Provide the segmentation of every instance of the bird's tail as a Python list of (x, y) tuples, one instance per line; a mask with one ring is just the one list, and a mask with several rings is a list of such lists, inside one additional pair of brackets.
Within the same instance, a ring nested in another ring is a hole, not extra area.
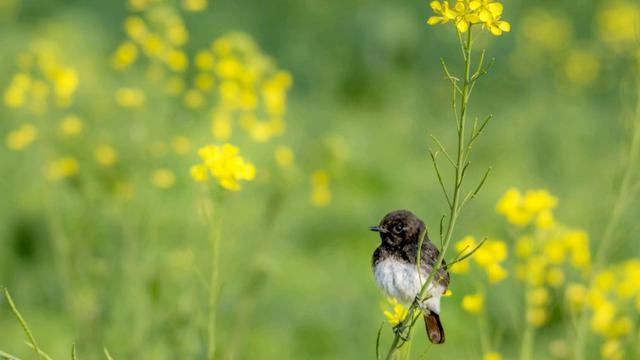
[(432, 311), (428, 313), (423, 313), (426, 329), (427, 334), (430, 341), (435, 344), (442, 344), (445, 340), (445, 336), (444, 331), (439, 315)]

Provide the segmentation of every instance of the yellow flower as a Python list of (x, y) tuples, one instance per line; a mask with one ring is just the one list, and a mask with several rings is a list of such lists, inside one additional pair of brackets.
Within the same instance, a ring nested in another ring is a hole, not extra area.
[(71, 68), (60, 68), (53, 72), (52, 79), (54, 83), (54, 92), (56, 96), (57, 101), (59, 106), (67, 106), (69, 105), (78, 85), (78, 78), (77, 74), (75, 70)]
[(144, 104), (145, 98), (144, 92), (138, 88), (128, 88), (124, 87), (118, 89), (115, 94), (116, 102), (119, 106), (124, 107), (140, 107)]
[(551, 209), (556, 207), (558, 202), (557, 198), (553, 197), (548, 191), (544, 190), (531, 190), (527, 192), (522, 200), (523, 202), (523, 206), (528, 210), (532, 212), (539, 212)]
[(621, 344), (619, 340), (610, 339), (603, 344), (601, 348), (601, 355), (603, 359), (608, 360), (622, 360), (624, 357), (624, 351)]
[(541, 212), (540, 212), (536, 219), (536, 226), (540, 229), (548, 229), (552, 228), (555, 224), (553, 213), (549, 210), (548, 209)]
[(565, 65), (565, 74), (568, 80), (579, 86), (585, 86), (594, 82), (598, 77), (600, 66), (600, 60), (593, 53), (583, 49), (577, 49), (572, 51), (567, 58)]
[(408, 314), (408, 310), (405, 306), (401, 304), (394, 298), (388, 298), (387, 300), (389, 305), (391, 306), (391, 310), (385, 310), (382, 312), (392, 326), (396, 326), (405, 319)]
[(79, 135), (82, 132), (83, 124), (79, 117), (75, 115), (66, 115), (61, 121), (58, 128), (59, 133), (62, 135), (71, 137)]
[(634, 49), (637, 38), (637, 20), (640, 15), (640, 7), (633, 1), (618, 1), (614, 2), (608, 2), (602, 3), (603, 8), (596, 12), (597, 31), (600, 39), (607, 44), (619, 51), (627, 49)]
[(539, 327), (541, 326), (546, 322), (547, 318), (547, 314), (546, 310), (542, 307), (534, 307), (527, 310), (526, 318), (528, 323), (535, 327)]
[(527, 258), (532, 254), (533, 250), (533, 243), (531, 238), (527, 236), (524, 236), (517, 239), (516, 244), (515, 250), (516, 254), (519, 258)]
[(165, 59), (166, 63), (170, 69), (176, 72), (181, 72), (185, 71), (188, 66), (188, 60), (187, 56), (183, 51), (177, 50), (170, 50), (166, 55)]
[(79, 165), (77, 161), (73, 158), (69, 157), (63, 157), (48, 164), (45, 170), (45, 174), (46, 178), (53, 181), (58, 180), (65, 178), (70, 177), (77, 174), (79, 169)]
[(202, 107), (204, 102), (204, 97), (203, 95), (200, 91), (193, 89), (187, 91), (184, 95), (184, 102), (188, 109), (198, 109)]
[(311, 177), (312, 188), (311, 195), (311, 202), (313, 206), (320, 207), (325, 207), (330, 203), (331, 199), (331, 193), (329, 189), (329, 178), (328, 174), (324, 171), (315, 171)]
[(429, 4), (431, 8), (437, 16), (432, 16), (426, 21), (430, 25), (445, 24), (451, 20), (455, 20), (458, 14), (455, 10), (450, 8), (448, 0), (442, 2), (438, 1), (433, 1)]
[(502, 356), (497, 352), (488, 352), (483, 355), (483, 360), (502, 360)]
[(508, 275), (507, 271), (500, 265), (497, 263), (493, 263), (485, 268), (486, 273), (490, 283), (493, 284), (497, 283), (505, 279)]
[(198, 69), (203, 70), (210, 70), (214, 68), (215, 63), (213, 54), (206, 50), (202, 50), (195, 54), (195, 64)]
[(464, 260), (456, 263), (449, 267), (449, 271), (452, 273), (457, 274), (465, 274), (469, 272), (470, 267), (470, 263), (466, 259)]
[(100, 145), (95, 149), (94, 154), (95, 159), (98, 164), (102, 166), (107, 167), (112, 165), (116, 162), (117, 158), (117, 154), (114, 148), (108, 145)]
[[(250, 181), (254, 179), (255, 175), (255, 168), (253, 164), (247, 161), (239, 155), (239, 149), (231, 144), (225, 144), (221, 146), (209, 145), (203, 147), (198, 150), (198, 154), (202, 160), (205, 167), (222, 188), (232, 191), (236, 191), (241, 190), (240, 181)], [(204, 181), (201, 167), (192, 167), (192, 177), (197, 181)]]
[(138, 49), (134, 43), (126, 41), (119, 46), (113, 54), (111, 60), (112, 67), (117, 70), (122, 70), (126, 68), (136, 61), (138, 54)]
[(610, 334), (610, 328), (616, 314), (616, 306), (609, 301), (605, 300), (600, 302), (598, 306), (594, 308), (594, 312), (591, 321), (591, 329), (595, 332), (600, 334), (606, 336)]
[(201, 164), (196, 164), (198, 165), (193, 165), (191, 168), (191, 177), (197, 182), (203, 182), (207, 180), (208, 178), (208, 174), (206, 166)]
[(472, 314), (477, 315), (480, 313), (483, 307), (484, 300), (484, 296), (478, 292), (477, 294), (465, 295), (462, 300), (462, 308), (466, 311)]
[(37, 135), (37, 129), (34, 125), (30, 124), (24, 124), (15, 130), (10, 132), (7, 136), (5, 141), (6, 145), (10, 150), (17, 151), (21, 150), (25, 148), (29, 145), (36, 139)]
[(561, 239), (550, 239), (544, 246), (543, 252), (546, 257), (550, 262), (554, 264), (558, 264), (562, 263), (565, 259), (566, 255), (564, 244)]
[(465, 236), (463, 239), (455, 243), (454, 247), (455, 247), (456, 252), (461, 253), (464, 251), (466, 253), (472, 250), (476, 247), (476, 242), (474, 237), (472, 236)]
[(194, 80), (194, 84), (199, 90), (206, 91), (210, 90), (213, 86), (214, 82), (214, 79), (212, 75), (205, 73), (201, 73), (197, 74)]
[(172, 148), (175, 153), (180, 155), (184, 155), (188, 153), (192, 150), (192, 146), (190, 141), (187, 137), (183, 136), (176, 136), (171, 140), (171, 144)]
[(153, 186), (162, 189), (168, 189), (174, 186), (176, 179), (174, 173), (170, 170), (165, 168), (161, 168), (156, 170), (152, 173), (151, 182)]
[(559, 287), (564, 283), (565, 276), (562, 270), (558, 268), (550, 268), (547, 272), (546, 279), (548, 284), (552, 287), (558, 288)]
[(291, 148), (285, 145), (279, 145), (275, 151), (275, 156), (276, 162), (279, 166), (283, 168), (287, 168), (291, 166), (293, 162), (294, 158), (294, 154)]
[(532, 289), (527, 293), (527, 298), (528, 302), (535, 306), (542, 306), (549, 302), (549, 291), (545, 288), (540, 286)]
[(184, 9), (188, 11), (195, 12), (199, 12), (204, 10), (207, 6), (207, 0), (182, 0), (182, 4)]

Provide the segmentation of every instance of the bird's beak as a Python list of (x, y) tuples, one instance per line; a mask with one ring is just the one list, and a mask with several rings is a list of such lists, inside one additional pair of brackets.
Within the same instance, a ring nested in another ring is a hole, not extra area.
[(378, 226), (372, 226), (368, 228), (370, 229), (369, 230), (376, 232), (379, 232), (380, 230)]

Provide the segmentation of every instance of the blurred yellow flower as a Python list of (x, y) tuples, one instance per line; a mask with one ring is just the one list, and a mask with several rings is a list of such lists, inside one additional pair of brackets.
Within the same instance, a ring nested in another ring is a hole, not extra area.
[(390, 309), (384, 309), (383, 313), (384, 315), (392, 326), (396, 326), (405, 319), (408, 314), (408, 310), (405, 306), (401, 304), (394, 298), (388, 298), (387, 301), (390, 306)]
[(594, 82), (598, 77), (600, 66), (600, 61), (595, 54), (584, 49), (576, 49), (571, 51), (567, 58), (564, 69), (567, 79), (574, 84), (580, 86), (585, 86)]
[(37, 135), (37, 129), (34, 125), (30, 124), (23, 124), (17, 129), (8, 133), (5, 142), (7, 147), (11, 150), (17, 151), (21, 150), (25, 148), (29, 145), (36, 139)]
[(172, 49), (167, 52), (165, 60), (167, 64), (170, 69), (176, 72), (181, 72), (185, 71), (188, 66), (188, 60), (187, 55), (183, 51), (177, 50)]
[(462, 300), (462, 306), (463, 310), (475, 315), (479, 315), (482, 310), (484, 302), (484, 296), (478, 292), (477, 294), (465, 295)]
[(527, 301), (534, 306), (542, 306), (548, 303), (549, 299), (549, 291), (544, 287), (540, 286), (532, 289), (528, 291), (527, 296)]
[(111, 63), (113, 68), (117, 70), (122, 70), (128, 67), (136, 61), (138, 54), (138, 49), (134, 43), (127, 41), (125, 41), (116, 49), (111, 58)]
[(577, 283), (571, 283), (566, 287), (565, 294), (566, 299), (569, 304), (573, 309), (577, 309), (581, 307), (586, 299), (587, 295), (587, 290), (585, 286), (581, 284)]
[(199, 12), (204, 10), (207, 6), (207, 0), (182, 0), (182, 5), (185, 10), (193, 12)]
[(197, 182), (203, 182), (207, 180), (208, 178), (208, 171), (206, 166), (202, 164), (192, 165), (190, 172), (192, 178)]
[(171, 145), (173, 150), (176, 154), (183, 155), (187, 154), (192, 151), (192, 145), (190, 139), (185, 136), (175, 136), (171, 141)]
[(291, 148), (285, 145), (279, 145), (275, 151), (275, 158), (276, 162), (280, 167), (285, 168), (290, 167), (293, 163), (294, 158), (294, 154)]
[(318, 207), (324, 207), (328, 205), (331, 201), (331, 193), (329, 189), (329, 176), (327, 172), (320, 170), (314, 172), (311, 176), (311, 183), (312, 187), (311, 194), (311, 202), (313, 206)]
[(601, 355), (603, 359), (608, 360), (622, 360), (624, 357), (624, 351), (621, 342), (618, 340), (611, 339), (606, 341), (601, 348)]
[(117, 154), (116, 150), (112, 147), (108, 145), (100, 145), (94, 150), (94, 155), (96, 162), (100, 165), (104, 167), (108, 167), (112, 165), (116, 162), (117, 158)]
[(117, 90), (115, 96), (116, 102), (119, 106), (124, 107), (140, 107), (144, 104), (145, 98), (144, 92), (140, 88), (123, 87), (118, 89)]
[(640, 16), (640, 6), (632, 1), (610, 1), (602, 3), (602, 9), (596, 12), (596, 19), (598, 35), (602, 41), (619, 51), (627, 49), (631, 50), (637, 47), (637, 23)]
[(204, 103), (204, 97), (203, 95), (200, 91), (193, 89), (186, 91), (184, 95), (184, 102), (187, 108), (192, 109), (198, 109), (202, 107)]
[(535, 307), (527, 309), (526, 318), (528, 323), (535, 327), (539, 327), (545, 324), (547, 320), (547, 311), (542, 307)]
[(483, 355), (483, 360), (502, 360), (502, 356), (497, 352), (488, 352)]
[(198, 154), (204, 163), (191, 167), (191, 174), (195, 181), (203, 181), (207, 179), (203, 174), (203, 166), (222, 188), (232, 191), (236, 191), (241, 190), (240, 181), (250, 181), (254, 179), (256, 170), (253, 164), (247, 161), (239, 155), (239, 148), (230, 144), (225, 144), (221, 146), (209, 145), (202, 147), (198, 150)]
[(196, 53), (194, 62), (195, 62), (196, 67), (201, 70), (211, 70), (214, 68), (215, 62), (213, 54), (206, 50), (201, 50)]
[(79, 170), (79, 165), (76, 159), (69, 157), (63, 157), (48, 164), (45, 169), (45, 177), (49, 180), (53, 181), (58, 180), (76, 175)]
[(547, 272), (546, 279), (548, 284), (552, 287), (558, 288), (559, 287), (563, 285), (565, 277), (564, 273), (561, 269), (557, 268), (553, 267), (555, 268), (550, 268)]
[(176, 179), (174, 173), (169, 169), (165, 168), (161, 168), (156, 170), (152, 173), (151, 182), (153, 186), (162, 189), (169, 189), (175, 185)]
[(61, 121), (58, 128), (59, 133), (62, 135), (71, 137), (79, 135), (82, 131), (83, 127), (83, 123), (77, 115), (66, 115)]
[(548, 228), (553, 225), (553, 214), (549, 211), (557, 206), (557, 199), (551, 195), (545, 190), (531, 190), (522, 195), (519, 190), (510, 187), (496, 205), (496, 211), (500, 214), (504, 215), (510, 223), (519, 226), (526, 226), (537, 217), (538, 228)]

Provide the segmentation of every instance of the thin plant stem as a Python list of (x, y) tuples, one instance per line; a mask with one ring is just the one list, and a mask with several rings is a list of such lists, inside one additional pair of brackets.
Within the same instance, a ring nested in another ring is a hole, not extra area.
[[(461, 210), (461, 189), (464, 176), (464, 161), (466, 156), (465, 145), (465, 130), (469, 97), (472, 83), (471, 72), (472, 27), (467, 32), (465, 41), (460, 35), (461, 44), (465, 65), (465, 71), (461, 96), (459, 117), (457, 120), (457, 150), (455, 166), (455, 181), (453, 185), (452, 197), (449, 209), (449, 217), (444, 238), (442, 242), (442, 247), (439, 255), (431, 271), (418, 296), (419, 299), (423, 299), (431, 282), (435, 276), (442, 267), (445, 254), (453, 235), (454, 228)], [(406, 342), (403, 338), (406, 339), (410, 337), (414, 325), (421, 311), (415, 301), (409, 309), (409, 316), (399, 324), (400, 331), (396, 332), (386, 356), (385, 359), (392, 359), (397, 350)]]
[(210, 199), (208, 191), (203, 191), (201, 201), (203, 214), (208, 228), (211, 251), (211, 270), (208, 291), (207, 322), (207, 359), (212, 360), (215, 358), (216, 346), (216, 331), (217, 309), (217, 303), (219, 287), (219, 264), (220, 254), (219, 256), (221, 222), (220, 215), (214, 214), (214, 202)]
[(17, 319), (24, 331), (37, 356), (37, 359), (41, 360), (46, 359), (42, 355), (38, 347), (35, 339), (28, 326), (26, 322), (18, 310), (7, 288), (4, 288), (4, 295), (13, 313)]

